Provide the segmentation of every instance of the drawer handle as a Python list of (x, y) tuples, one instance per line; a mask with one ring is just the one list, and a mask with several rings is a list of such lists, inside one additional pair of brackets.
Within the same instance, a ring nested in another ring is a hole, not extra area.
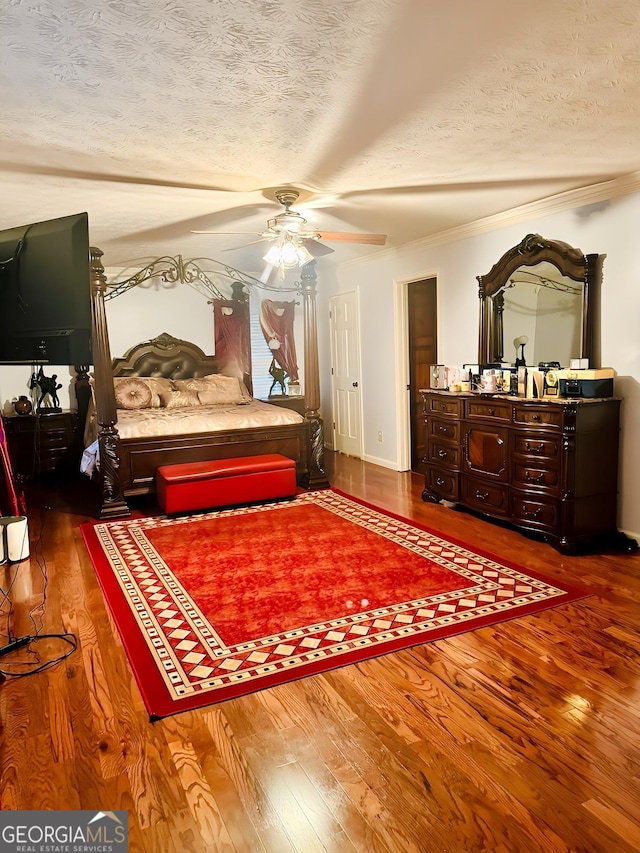
[(446, 450), (442, 449), (440, 449), (437, 455), (441, 458), (447, 458), (448, 454), (448, 453)]
[(542, 443), (535, 447), (527, 441), (525, 444), (525, 449), (529, 452), (536, 453), (536, 454), (544, 452), (544, 444)]
[(537, 476), (532, 476), (531, 472), (527, 470), (525, 474), (525, 478), (528, 482), (535, 483), (539, 483), (544, 481), (544, 472), (540, 472)]
[(489, 408), (488, 411), (489, 415), (493, 416), (494, 414), (495, 416), (495, 409), (493, 408)]
[(489, 493), (483, 493), (478, 490), (476, 490), (475, 494), (475, 498), (479, 500), (484, 501), (488, 500), (489, 496)]
[(528, 518), (537, 519), (540, 514), (540, 508), (532, 511), (523, 506), (522, 509), (522, 515)]
[(541, 415), (536, 413), (537, 414), (532, 414), (531, 418), (533, 422), (534, 421), (539, 422), (541, 419)]
[(443, 486), (445, 483), (444, 479), (440, 477), (437, 477), (436, 480), (436, 484), (439, 486)]
[(443, 425), (439, 425), (438, 427), (438, 431), (442, 433), (448, 433), (448, 431), (447, 427)]

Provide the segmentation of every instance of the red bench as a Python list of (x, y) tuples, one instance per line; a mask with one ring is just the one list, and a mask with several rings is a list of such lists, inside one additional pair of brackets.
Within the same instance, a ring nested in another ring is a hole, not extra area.
[(172, 514), (292, 496), (296, 494), (296, 468), (295, 461), (279, 454), (262, 455), (160, 466), (156, 472), (156, 483), (157, 499), (165, 514)]

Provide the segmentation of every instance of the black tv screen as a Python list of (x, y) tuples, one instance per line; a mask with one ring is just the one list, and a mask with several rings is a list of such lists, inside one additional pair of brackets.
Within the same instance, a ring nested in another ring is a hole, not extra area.
[(37, 363), (60, 365), (92, 365), (91, 336), (90, 261), (87, 212), (9, 229), (0, 231), (0, 363), (10, 364)]

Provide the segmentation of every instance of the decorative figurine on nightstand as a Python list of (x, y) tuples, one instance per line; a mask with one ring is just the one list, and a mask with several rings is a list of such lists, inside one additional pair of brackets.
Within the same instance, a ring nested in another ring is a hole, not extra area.
[(53, 373), (52, 377), (45, 377), (42, 366), (40, 366), (38, 373), (32, 375), (30, 389), (39, 388), (39, 393), (36, 410), (38, 414), (47, 414), (60, 413), (62, 410), (59, 405), (59, 401), (57, 393), (58, 389), (62, 388), (62, 384), (57, 382), (57, 375)]
[(269, 397), (274, 396), (273, 392), (275, 387), (279, 385), (281, 389), (281, 395), (286, 395), (285, 385), (285, 381), (288, 377), (287, 373), (283, 368), (279, 367), (273, 358), (269, 370), (269, 374), (272, 376), (273, 380), (271, 387), (269, 391)]

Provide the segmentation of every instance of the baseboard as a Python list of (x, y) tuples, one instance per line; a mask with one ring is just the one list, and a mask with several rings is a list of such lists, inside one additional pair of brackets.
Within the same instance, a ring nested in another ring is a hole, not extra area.
[(383, 467), (394, 471), (398, 471), (397, 463), (384, 459), (377, 458), (377, 457), (365, 454), (363, 457), (363, 461)]
[(627, 530), (622, 530), (621, 528), (621, 532), (632, 539), (636, 540), (640, 545), (640, 533), (635, 532)]

